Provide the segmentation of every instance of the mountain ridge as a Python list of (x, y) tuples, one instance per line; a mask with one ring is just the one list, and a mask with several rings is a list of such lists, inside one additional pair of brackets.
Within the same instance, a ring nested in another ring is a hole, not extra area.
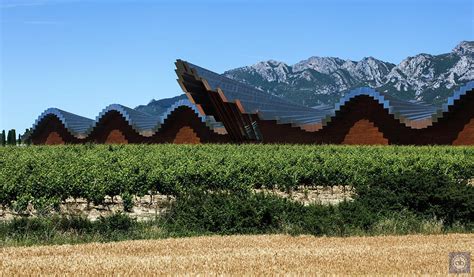
[(383, 61), (370, 56), (362, 58), (360, 61), (346, 60), (335, 57), (322, 57), (314, 56), (291, 65), (276, 60), (262, 61), (255, 64), (226, 71), (222, 74), (227, 77), (253, 86), (270, 93), (305, 105), (312, 106), (323, 104), (334, 104), (347, 92), (357, 87), (368, 86), (402, 99), (409, 100), (423, 101), (432, 104), (439, 104), (446, 100), (454, 89), (469, 81), (474, 79), (474, 41), (462, 41), (449, 53), (434, 55), (423, 53), (405, 58), (398, 64)]
[[(363, 86), (368, 86), (382, 92), (404, 100), (420, 102), (437, 105), (445, 102), (448, 97), (452, 95), (453, 91), (469, 81), (474, 80), (474, 41), (462, 41), (453, 48), (451, 52), (437, 55), (422, 53), (405, 58), (398, 64), (383, 61), (371, 56), (365, 57), (358, 61), (333, 57), (325, 57), (313, 56), (291, 65), (275, 60), (261, 61), (254, 64), (225, 71), (222, 75), (252, 86), (269, 93), (310, 107), (324, 105), (333, 105), (350, 90)], [(151, 114), (160, 114), (175, 102), (187, 97), (183, 94), (176, 97), (150, 101), (148, 105), (140, 105), (134, 109)]]

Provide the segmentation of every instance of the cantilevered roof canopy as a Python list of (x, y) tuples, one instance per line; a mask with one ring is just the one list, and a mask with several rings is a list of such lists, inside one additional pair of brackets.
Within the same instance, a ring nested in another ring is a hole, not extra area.
[(197, 77), (201, 78), (209, 84), (211, 89), (217, 91), (218, 89), (222, 90), (227, 100), (231, 102), (240, 101), (247, 113), (259, 114), (263, 120), (276, 120), (282, 123), (292, 123), (299, 125), (315, 123), (319, 123), (330, 113), (331, 109), (325, 108), (316, 109), (297, 104), (273, 95), (237, 81), (228, 78), (193, 64), (186, 62), (189, 67), (196, 72)]

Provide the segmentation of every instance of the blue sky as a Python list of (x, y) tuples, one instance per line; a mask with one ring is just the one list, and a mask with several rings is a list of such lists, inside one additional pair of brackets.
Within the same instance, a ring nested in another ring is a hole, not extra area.
[(205, 1), (93, 0), (0, 0), (1, 43), (0, 70), (0, 130), (14, 128), (22, 132), (33, 124), (38, 115), (48, 107), (57, 107), (74, 113), (93, 118), (108, 104), (117, 103), (132, 107), (160, 98), (175, 96), (181, 93), (174, 71), (174, 60), (181, 58), (219, 72), (269, 59), (279, 60), (291, 64), (312, 56), (334, 56), (355, 60), (370, 56), (398, 64), (405, 57), (423, 52), (434, 54), (449, 52), (460, 40), (474, 40), (474, 0), (335, 0), (317, 1), (209, 0)]

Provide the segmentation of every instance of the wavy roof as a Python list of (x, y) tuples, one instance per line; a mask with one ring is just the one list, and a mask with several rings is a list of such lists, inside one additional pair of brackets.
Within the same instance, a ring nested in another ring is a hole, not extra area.
[(94, 120), (71, 113), (55, 108), (49, 108), (42, 113), (37, 119), (33, 125), (32, 130), (34, 131), (44, 119), (50, 116), (54, 116), (59, 119), (69, 133), (74, 136), (78, 138), (84, 138), (94, 124)]
[[(333, 107), (324, 106), (308, 107), (295, 103), (286, 100), (250, 86), (228, 78), (214, 72), (184, 61), (178, 60), (179, 63), (183, 63), (192, 71), (186, 70), (186, 74), (191, 74), (195, 80), (202, 81), (208, 91), (210, 90), (218, 92), (224, 98), (224, 102), (239, 103), (239, 111), (234, 113), (229, 127), (242, 113), (251, 114), (257, 114), (261, 120), (275, 120), (280, 124), (290, 124), (301, 127), (308, 126), (324, 126), (335, 119), (338, 112), (359, 96), (368, 96), (381, 105), (392, 116), (408, 127), (415, 129), (425, 128), (431, 125), (450, 112), (459, 100), (469, 93), (474, 91), (474, 81), (470, 81), (464, 86), (455, 91), (445, 104), (439, 107), (418, 102), (405, 101), (367, 87), (358, 88), (349, 92)], [(159, 131), (173, 112), (180, 107), (187, 107), (193, 110), (201, 121), (212, 130), (223, 129), (223, 124), (216, 121), (212, 115), (202, 115), (197, 106), (185, 98), (176, 102), (161, 115), (152, 115), (118, 104), (109, 105), (99, 113), (95, 120), (77, 115), (55, 108), (48, 109), (39, 116), (32, 127), (33, 131), (49, 116), (53, 116), (59, 119), (69, 133), (75, 137), (81, 139), (86, 138), (109, 112), (118, 112), (137, 133), (146, 137), (150, 137)], [(243, 126), (247, 128), (252, 127), (257, 135), (259, 131), (255, 122), (250, 122), (250, 126)], [(178, 70), (178, 75), (184, 74)], [(201, 94), (206, 92), (201, 90)]]
[(176, 102), (171, 106), (161, 115), (162, 119), (162, 124), (166, 120), (173, 111), (181, 107), (187, 107), (193, 110), (200, 120), (208, 127), (212, 130), (216, 129), (217, 128), (222, 128), (224, 127), (222, 123), (215, 120), (216, 119), (212, 116), (206, 115), (202, 115), (194, 104), (193, 104), (187, 99), (183, 99)]
[(216, 91), (221, 90), (229, 102), (235, 102), (239, 99), (246, 113), (258, 114), (261, 119), (266, 120), (275, 120), (279, 123), (290, 123), (296, 126), (303, 126), (309, 124), (320, 124), (323, 126), (332, 121), (336, 114), (340, 110), (355, 98), (359, 96), (368, 96), (372, 98), (386, 109), (396, 119), (407, 126), (416, 129), (430, 126), (446, 113), (456, 100), (458, 100), (469, 91), (472, 91), (474, 87), (474, 81), (469, 82), (454, 93), (442, 107), (435, 106), (420, 102), (405, 101), (384, 93), (379, 92), (372, 88), (366, 87), (358, 88), (350, 91), (333, 107), (322, 106), (310, 108), (286, 100), (221, 75), (188, 62), (178, 60), (178, 62), (183, 62), (192, 70), (196, 78), (201, 80), (209, 85), (212, 90)]
[(355, 98), (359, 96), (369, 96), (381, 105), (392, 115), (402, 123), (410, 127), (415, 124), (412, 122), (431, 118), (432, 115), (437, 112), (437, 107), (419, 102), (412, 102), (398, 99), (392, 96), (379, 92), (372, 88), (366, 87), (362, 87), (350, 91), (340, 100), (322, 122), (324, 125), (331, 121), (335, 114)]
[(466, 84), (454, 92), (452, 96), (450, 96), (445, 104), (443, 104), (441, 108), (437, 110), (438, 111), (434, 114), (432, 116), (433, 121), (435, 122), (444, 115), (442, 114), (448, 112), (449, 112), (450, 107), (452, 107), (456, 104), (454, 103), (459, 100), (469, 92), (474, 90), (474, 81), (471, 81)]
[(134, 110), (134, 109), (118, 104), (111, 104), (102, 110), (96, 118), (93, 128), (97, 126), (103, 117), (107, 114), (111, 112), (118, 112), (137, 133), (144, 136), (150, 136), (154, 134), (158, 130), (161, 125), (161, 117), (152, 115)]
[(70, 133), (77, 138), (86, 138), (106, 115), (111, 112), (118, 112), (135, 131), (142, 136), (149, 137), (153, 135), (158, 131), (173, 112), (180, 107), (187, 107), (193, 110), (201, 121), (212, 130), (223, 127), (222, 123), (218, 122), (211, 116), (201, 115), (195, 105), (185, 98), (176, 102), (162, 114), (158, 116), (138, 111), (134, 109), (118, 104), (112, 104), (103, 109), (96, 118), (96, 120), (94, 120), (71, 113), (55, 108), (50, 108), (44, 111), (38, 118), (32, 128), (33, 132), (43, 120), (50, 116), (56, 116)]

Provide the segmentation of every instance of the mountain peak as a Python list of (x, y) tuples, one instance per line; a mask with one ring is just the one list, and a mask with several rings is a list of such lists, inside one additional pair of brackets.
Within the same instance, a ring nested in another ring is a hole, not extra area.
[(293, 65), (289, 65), (272, 60), (237, 69), (226, 71), (225, 76), (248, 84), (265, 91), (305, 105), (312, 106), (320, 104), (334, 104), (346, 91), (362, 86), (369, 86), (402, 99), (411, 100), (422, 100), (428, 103), (435, 104), (443, 103), (453, 90), (463, 84), (474, 79), (474, 41), (462, 41), (449, 53), (437, 55), (422, 53), (406, 58), (397, 65), (369, 56), (357, 61), (332, 57), (312, 56)]
[(283, 62), (279, 61), (271, 59), (272, 60), (262, 61), (261, 61), (250, 66), (245, 66), (244, 68), (250, 69), (252, 68), (256, 70), (259, 70), (273, 68), (282, 68), (289, 67)]
[(374, 62), (379, 63), (384, 62), (380, 60), (371, 56), (367, 56), (369, 57), (365, 57), (361, 59), (361, 62)]
[[(268, 60), (266, 61), (262, 61), (252, 65), (239, 68), (224, 72), (223, 75), (233, 79), (240, 80), (235, 74), (236, 72), (240, 72), (243, 74), (248, 74), (246, 73), (257, 75), (264, 79), (265, 81), (272, 82), (287, 82), (287, 75), (291, 70), (289, 66), (283, 62), (278, 61), (274, 60)], [(245, 83), (246, 81), (242, 81)]]
[(277, 65), (277, 66), (282, 64), (286, 64), (284, 63), (283, 62), (271, 59), (266, 62), (273, 65)]
[(325, 57), (313, 56), (301, 61), (293, 65), (293, 71), (298, 72), (303, 71), (307, 69), (311, 69), (321, 73), (328, 74), (332, 72), (337, 70), (344, 62), (344, 60), (334, 57)]
[(462, 41), (451, 51), (459, 55), (470, 55), (474, 54), (474, 41)]

